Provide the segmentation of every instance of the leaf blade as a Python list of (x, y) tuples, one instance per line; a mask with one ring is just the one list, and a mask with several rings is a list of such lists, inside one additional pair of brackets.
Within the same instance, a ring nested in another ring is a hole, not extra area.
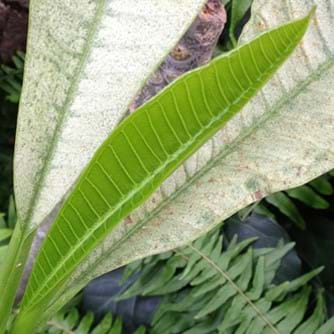
[[(256, 0), (253, 9), (253, 20), (250, 24), (247, 35), (251, 36), (267, 27), (267, 22), (280, 21), (300, 15), (317, 4), (316, 18), (312, 22), (302, 45), (257, 97), (245, 108), (240, 117), (234, 118), (218, 136), (204, 147), (170, 178), (157, 193), (130, 217), (131, 224), (122, 224), (75, 272), (67, 286), (74, 289), (82, 288), (92, 279), (110, 270), (146, 256), (166, 251), (185, 245), (206, 232), (239, 210), (271, 193), (299, 186), (333, 168), (334, 164), (332, 145), (334, 138), (333, 121), (334, 92), (328, 94), (328, 87), (333, 87), (334, 59), (327, 49), (334, 50), (334, 46), (332, 36), (334, 32), (331, 23), (331, 10), (326, 2), (309, 0), (304, 4), (295, 4), (292, 11), (287, 10), (285, 1), (274, 1)], [(313, 47), (318, 41), (319, 32), (323, 41), (317, 49)], [(64, 299), (69, 298), (69, 291)]]
[[(92, 162), (80, 178), (75, 189), (69, 197), (45, 240), (33, 271), (22, 306), (23, 312), (36, 306), (41, 307), (52, 294), (55, 288), (62, 284), (74, 268), (74, 262), (84, 258), (112, 228), (134, 208), (144, 201), (163, 180), (188, 156), (209, 138), (248, 101), (251, 96), (266, 82), (292, 51), (305, 32), (310, 16), (303, 19), (292, 22), (263, 34), (252, 42), (214, 61), (209, 65), (185, 75), (125, 120), (112, 134), (97, 152)], [(98, 184), (98, 177), (108, 174), (112, 178), (108, 186), (120, 195), (115, 198), (115, 209), (107, 205), (107, 197), (103, 193), (102, 183)], [(262, 58), (254, 65), (261, 71), (245, 72), (245, 64), (240, 63), (240, 59), (255, 59), (244, 57), (253, 53)], [(182, 116), (174, 102), (174, 109), (168, 108), (168, 115), (164, 109), (170, 101), (176, 101), (188, 102), (188, 109), (184, 109)], [(92, 209), (90, 216), (85, 212), (86, 221), (81, 224), (70, 227), (69, 221), (82, 221), (83, 203)], [(146, 155), (139, 151), (140, 143), (137, 139), (142, 136), (146, 142), (157, 146), (145, 151)], [(184, 122), (189, 128), (176, 133), (175, 129), (180, 117), (190, 117)], [(219, 72), (224, 73), (230, 84), (222, 89), (221, 79), (217, 76)], [(216, 99), (214, 105), (208, 99), (212, 91), (219, 91), (220, 95)], [(195, 103), (183, 98), (190, 89)], [(97, 217), (92, 225), (88, 226), (92, 211)], [(113, 171), (103, 172), (109, 163), (113, 165)], [(72, 240), (68, 241), (65, 236), (70, 234), (72, 228)], [(137, 160), (137, 164), (134, 166), (126, 161)], [(274, 40), (277, 34), (281, 37), (275, 45)], [(276, 48), (277, 52), (264, 52)], [(139, 127), (143, 132), (133, 131)], [(92, 172), (99, 171), (93, 178)], [(82, 199), (75, 203), (75, 197)], [(137, 158), (144, 155), (146, 160)], [(192, 130), (192, 137), (187, 136)], [(107, 158), (107, 165), (102, 158)], [(159, 157), (162, 162), (158, 165)], [(202, 100), (197, 98), (202, 95)], [(153, 121), (156, 128), (152, 127)], [(100, 214), (102, 219), (97, 218)]]
[(173, 47), (192, 22), (206, 0), (159, 1), (148, 0), (137, 2), (132, 0), (120, 1), (101, 0), (97, 1), (83, 0), (76, 2), (56, 0), (44, 0), (33, 3), (30, 10), (30, 23), (24, 81), (18, 121), (15, 160), (15, 190), (18, 213), (21, 222), (31, 230), (38, 226), (64, 197), (96, 150), (123, 117), (130, 103), (146, 79)]

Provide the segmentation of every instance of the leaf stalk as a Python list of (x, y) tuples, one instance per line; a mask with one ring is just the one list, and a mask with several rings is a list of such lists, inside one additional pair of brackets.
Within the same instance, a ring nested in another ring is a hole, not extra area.
[(29, 253), (32, 242), (34, 238), (35, 232), (31, 232), (26, 236), (19, 221), (17, 222), (8, 249), (8, 255), (5, 261), (4, 267), (0, 277), (0, 334), (4, 334), (6, 330), (8, 321), (14, 304), (17, 290), (20, 283), (21, 279)]

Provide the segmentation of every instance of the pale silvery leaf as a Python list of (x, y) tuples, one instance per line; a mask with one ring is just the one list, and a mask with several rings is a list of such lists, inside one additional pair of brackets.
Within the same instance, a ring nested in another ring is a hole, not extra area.
[(252, 21), (248, 25), (244, 38), (246, 40), (268, 27), (306, 14), (315, 5), (319, 6), (302, 44), (279, 72), (248, 106), (229, 125), (173, 175), (149, 201), (115, 230), (107, 239), (74, 273), (66, 289), (73, 288), (72, 292), (83, 286), (91, 279), (136, 259), (181, 246), (195, 239), (238, 210), (270, 193), (302, 184), (333, 168), (334, 164), (334, 41), (333, 4), (332, 0), (306, 1), (257, 0), (254, 4)]
[(31, 2), (29, 32), (24, 84), (19, 113), (15, 160), (15, 188), (16, 200), (20, 221), (34, 228), (47, 216), (70, 188), (95, 151), (123, 116), (132, 100), (147, 78), (159, 65), (190, 25), (205, 1), (200, 0), (78, 0), (42, 0)]

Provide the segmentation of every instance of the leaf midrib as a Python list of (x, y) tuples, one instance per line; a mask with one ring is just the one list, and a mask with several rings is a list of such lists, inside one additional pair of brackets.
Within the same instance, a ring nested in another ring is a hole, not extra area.
[[(228, 106), (223, 110), (206, 125), (201, 128), (203, 129), (188, 142), (179, 148), (174, 154), (147, 178), (142, 181), (139, 187), (133, 190), (124, 197), (122, 201), (119, 202), (113, 211), (109, 211), (100, 219), (97, 222), (92, 229), (88, 230), (81, 242), (76, 244), (67, 255), (54, 269), (49, 275), (42, 285), (39, 286), (39, 289), (35, 290), (35, 298), (30, 298), (28, 309), (33, 307), (35, 305), (50, 291), (59, 284), (65, 275), (63, 275), (54, 283), (52, 289), (48, 288), (48, 284), (56, 275), (58, 271), (73, 255), (78, 249), (82, 247), (86, 242), (95, 232), (98, 229), (114, 214), (124, 206), (134, 195), (138, 193), (166, 168), (175, 161), (177, 161), (179, 156), (186, 152), (187, 148), (197, 141), (197, 138), (201, 136), (205, 131), (213, 126), (232, 107), (239, 103), (246, 94), (253, 90), (257, 82), (261, 80), (271, 69), (279, 64), (285, 53), (289, 51), (299, 36), (298, 36), (290, 42), (276, 59), (276, 62), (273, 62), (245, 91)], [(224, 58), (228, 58), (240, 49), (234, 49), (229, 53), (213, 60), (214, 63)], [(210, 135), (209, 133), (203, 140), (198, 142), (196, 146), (200, 147)], [(94, 247), (101, 240), (96, 238), (93, 243)], [(123, 131), (120, 127), (118, 131)], [(108, 232), (110, 233), (115, 226)], [(261, 34), (255, 40), (260, 38)], [(65, 272), (68, 273), (69, 269)], [(188, 73), (185, 75), (189, 75), (189, 71)], [(39, 297), (41, 293), (42, 297)]]

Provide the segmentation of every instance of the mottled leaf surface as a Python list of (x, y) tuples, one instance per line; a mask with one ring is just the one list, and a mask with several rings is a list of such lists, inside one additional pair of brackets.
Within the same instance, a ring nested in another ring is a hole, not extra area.
[(15, 161), (15, 188), (16, 200), (20, 221), (34, 228), (48, 215), (57, 203), (61, 201), (95, 151), (124, 115), (128, 106), (146, 79), (156, 68), (173, 47), (190, 25), (205, 1), (201, 0), (77, 0), (41, 0), (31, 2), (30, 11), (30, 23), (24, 84), (18, 122)]

